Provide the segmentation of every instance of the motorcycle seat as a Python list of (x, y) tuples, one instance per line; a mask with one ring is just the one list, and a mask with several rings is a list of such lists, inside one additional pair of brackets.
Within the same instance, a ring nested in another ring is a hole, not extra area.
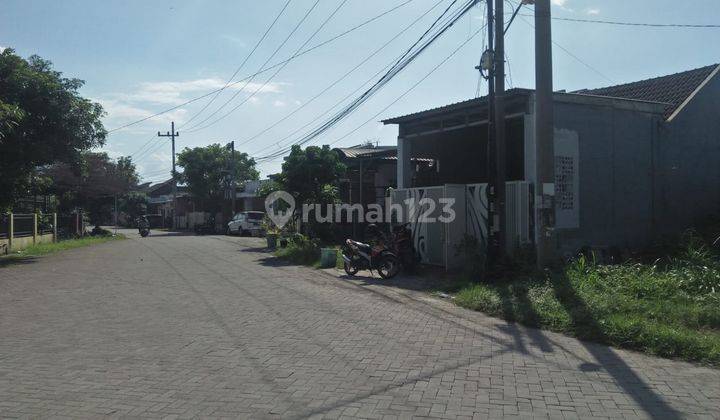
[(353, 245), (355, 245), (358, 249), (363, 251), (366, 252), (370, 252), (371, 248), (372, 248), (371, 245), (357, 241), (351, 241)]

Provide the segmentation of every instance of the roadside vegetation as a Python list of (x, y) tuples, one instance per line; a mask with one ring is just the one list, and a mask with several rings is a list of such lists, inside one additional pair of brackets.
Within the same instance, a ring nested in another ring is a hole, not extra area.
[(644, 256), (619, 264), (599, 264), (592, 255), (581, 255), (561, 269), (540, 273), (517, 265), (510, 275), (487, 275), (497, 280), (481, 282), (460, 281), (446, 290), (453, 294), (458, 305), (530, 326), (544, 328), (588, 340), (640, 351), (659, 356), (720, 366), (720, 256), (717, 230), (705, 237), (690, 231), (671, 246), (665, 245)]
[(41, 256), (75, 248), (83, 247), (113, 241), (125, 239), (124, 235), (99, 235), (97, 236), (88, 236), (80, 238), (62, 240), (55, 243), (46, 243), (34, 245), (8, 255), (0, 256), (0, 267), (27, 259)]
[[(304, 235), (297, 233), (289, 237), (280, 238), (277, 242), (286, 241), (285, 246), (281, 246), (277, 248), (274, 254), (278, 257), (296, 264), (308, 266), (316, 268), (322, 268), (321, 261), (321, 248), (332, 248), (337, 249), (337, 246), (322, 246), (321, 242), (317, 239), (311, 239)], [(340, 252), (337, 252), (335, 268), (343, 268), (343, 260)]]
[(286, 245), (278, 248), (275, 253), (276, 256), (297, 264), (312, 266), (318, 266), (320, 257), (320, 245), (318, 240), (309, 239), (307, 236), (295, 233), (288, 238), (284, 237), (279, 239), (279, 241), (286, 241)]

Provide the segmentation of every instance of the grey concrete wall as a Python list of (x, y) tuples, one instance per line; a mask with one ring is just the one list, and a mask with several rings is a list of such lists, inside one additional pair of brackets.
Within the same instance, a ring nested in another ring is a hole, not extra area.
[(701, 219), (711, 214), (720, 215), (720, 75), (716, 75), (685, 107), (673, 120), (662, 126), (656, 152), (658, 166), (656, 192), (657, 200), (656, 215), (659, 230), (665, 232), (677, 231), (690, 226)]
[(611, 105), (597, 105), (555, 102), (555, 129), (565, 129), (577, 132), (579, 139), (579, 196), (580, 226), (575, 229), (558, 229), (558, 248), (562, 254), (573, 254), (583, 247), (606, 248), (616, 246), (622, 248), (636, 248), (646, 243), (651, 236), (653, 221), (653, 143), (656, 136), (656, 126), (660, 116), (654, 113), (615, 107)]

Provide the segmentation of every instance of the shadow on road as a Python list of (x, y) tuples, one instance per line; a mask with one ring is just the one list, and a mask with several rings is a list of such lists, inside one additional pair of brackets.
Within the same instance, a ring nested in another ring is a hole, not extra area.
[[(595, 360), (590, 361), (573, 354), (580, 362), (576, 369), (585, 372), (605, 371), (614, 379), (614, 383), (650, 417), (657, 418), (677, 419), (681, 416), (659, 395), (619, 356), (611, 348), (601, 344), (580, 341), (581, 344)], [(569, 279), (563, 275), (559, 275), (553, 279), (554, 293), (572, 319), (575, 328), (583, 331), (582, 337), (599, 342), (608, 342), (607, 338), (589, 308), (573, 287)], [(508, 320), (536, 326), (540, 324), (539, 317), (528, 295), (528, 287), (513, 286), (499, 287), (503, 317)], [(440, 276), (421, 276), (400, 275), (392, 279), (382, 279), (376, 274), (364, 271), (352, 277), (340, 272), (338, 278), (346, 280), (360, 280), (359, 286), (380, 286), (417, 291), (431, 291), (438, 290), (440, 281), (446, 281)], [(496, 327), (513, 340), (512, 344), (508, 343), (504, 351), (518, 351), (524, 354), (532, 354), (527, 347), (526, 340), (530, 340), (531, 344), (544, 353), (552, 353), (557, 348), (573, 353), (544, 335), (543, 331), (533, 328), (523, 328), (516, 324), (510, 323)], [(300, 265), (270, 254), (258, 260), (261, 265), (273, 267), (293, 266)], [(416, 377), (401, 384), (390, 385), (383, 389), (365, 394), (360, 399), (383, 393), (411, 382), (421, 380), (426, 377)], [(359, 399), (354, 398), (329, 405), (307, 413), (311, 415), (323, 413)], [(263, 247), (243, 248), (241, 252), (269, 253), (269, 249)], [(440, 370), (427, 376), (428, 377), (454, 369)]]
[[(608, 346), (588, 342), (579, 341), (594, 358), (598, 364), (590, 363), (581, 365), (580, 369), (584, 371), (594, 371), (601, 368), (611, 375), (619, 387), (642, 408), (645, 413), (653, 418), (672, 419), (677, 419), (681, 418), (680, 414), (671, 407), (667, 403), (661, 396), (656, 394), (635, 372), (631, 367)], [(567, 311), (575, 328), (584, 331), (582, 336), (590, 337), (600, 342), (605, 342), (609, 341), (590, 309), (574, 288), (570, 280), (564, 272), (553, 277), (553, 285), (556, 297)]]
[(27, 256), (11, 255), (0, 257), (0, 268), (15, 265), (26, 265), (35, 263), (38, 259), (35, 257)]

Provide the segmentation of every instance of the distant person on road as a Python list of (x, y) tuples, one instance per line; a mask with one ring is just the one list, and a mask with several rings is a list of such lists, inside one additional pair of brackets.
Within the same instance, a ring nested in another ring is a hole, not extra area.
[(140, 215), (142, 216), (138, 217), (137, 222), (138, 228), (149, 228), (149, 222), (146, 215)]

